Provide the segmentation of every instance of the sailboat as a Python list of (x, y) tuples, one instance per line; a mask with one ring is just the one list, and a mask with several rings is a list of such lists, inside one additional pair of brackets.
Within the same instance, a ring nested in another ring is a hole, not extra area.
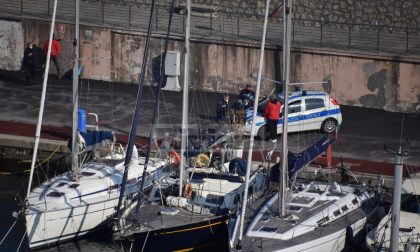
[[(355, 238), (359, 232), (363, 231), (368, 217), (376, 207), (379, 199), (363, 186), (341, 185), (335, 182), (300, 181), (296, 179), (297, 169), (290, 169), (294, 162), (288, 154), (287, 132), (288, 126), (289, 69), (290, 57), (290, 30), (292, 6), (292, 0), (284, 0), (283, 8), (284, 12), (283, 67), (283, 94), (284, 106), (282, 144), (282, 155), (281, 170), (279, 164), (278, 175), (274, 178), (277, 182), (280, 176), (280, 189), (268, 197), (263, 203), (258, 206), (250, 204), (247, 209), (254, 209), (253, 218), (249, 223), (244, 238), (241, 228), (236, 249), (247, 251), (338, 251), (350, 248), (353, 244)], [(244, 204), (241, 225), (244, 225), (245, 206)], [(326, 146), (321, 139), (320, 146)]]
[[(257, 198), (262, 193), (265, 186), (266, 169), (258, 162), (251, 162), (253, 142), (252, 138), (247, 161), (232, 156), (230, 160), (224, 160), (222, 155), (221, 165), (213, 166), (208, 161), (202, 168), (196, 168), (199, 159), (210, 160), (211, 158), (202, 153), (196, 156), (192, 166), (188, 167), (186, 160), (182, 161), (187, 153), (184, 143), (181, 149), (181, 162), (179, 178), (167, 178), (156, 182), (148, 198), (148, 205), (141, 202), (133, 202), (123, 213), (118, 225), (119, 229), (114, 235), (114, 240), (121, 242), (122, 246), (136, 251), (140, 250), (149, 251), (183, 251), (190, 250), (213, 251), (228, 251), (231, 245), (230, 240), (230, 231), (234, 228), (240, 206), (244, 189), (249, 191), (249, 200)], [(187, 121), (186, 116), (188, 111), (187, 100), (188, 89), (189, 25), (191, 10), (191, 1), (187, 0), (187, 12), (185, 68), (183, 110), (182, 141), (186, 142)], [(217, 146), (215, 142), (204, 151), (212, 153), (211, 148)], [(242, 150), (234, 151), (237, 157), (242, 156)], [(248, 174), (248, 187), (245, 187), (244, 178)], [(260, 88), (260, 80), (257, 85), (257, 101)], [(188, 182), (183, 187), (184, 179)], [(263, 55), (264, 47), (260, 53)], [(225, 147), (222, 151), (228, 151)], [(219, 139), (220, 144), (224, 141)], [(255, 102), (254, 107), (259, 103)]]
[(372, 251), (418, 251), (420, 248), (420, 222), (419, 218), (420, 210), (420, 174), (418, 173), (411, 175), (402, 182), (403, 158), (403, 154), (400, 147), (400, 149), (396, 154), (394, 182), (393, 203), (389, 213), (382, 218), (378, 225), (367, 234), (366, 241), (367, 247)]
[[(72, 171), (61, 174), (50, 179), (32, 189), (32, 182), (40, 135), (48, 74), (51, 45), (51, 40), (54, 29), (57, 0), (54, 3), (54, 11), (51, 28), (48, 56), (46, 64), (46, 73), (44, 77), (40, 110), (38, 120), (27, 195), (24, 206), (23, 212), (26, 222), (26, 231), (30, 248), (42, 247), (77, 237), (98, 230), (111, 220), (114, 215), (120, 198), (131, 197), (137, 192), (138, 185), (143, 182), (145, 187), (149, 187), (156, 180), (172, 172), (172, 159), (168, 158), (160, 159), (153, 159), (149, 167), (147, 176), (143, 176), (144, 164), (144, 158), (138, 156), (137, 151), (133, 143), (126, 151), (113, 148), (115, 142), (112, 132), (95, 131), (86, 133), (78, 127), (78, 65), (79, 4), (79, 0), (76, 0), (76, 33), (75, 59), (73, 73), (73, 104), (72, 159)], [(106, 156), (83, 164), (79, 162), (81, 154), (97, 145), (103, 140), (110, 142), (112, 151)], [(83, 151), (78, 147), (83, 138), (88, 139), (85, 143), (92, 143)], [(129, 172), (125, 173), (125, 167), (130, 167)], [(128, 183), (123, 183), (123, 178), (127, 179)], [(125, 152), (131, 153), (127, 162), (128, 156)], [(124, 192), (121, 197), (120, 190)]]

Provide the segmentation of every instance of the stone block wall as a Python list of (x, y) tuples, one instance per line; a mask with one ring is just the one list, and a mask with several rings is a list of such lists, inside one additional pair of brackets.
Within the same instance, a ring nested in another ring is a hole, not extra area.
[[(370, 26), (380, 26), (420, 28), (420, 1), (416, 0), (316, 0), (294, 0), (293, 4), (294, 18), (311, 21), (334, 22), (365, 25), (366, 30)], [(192, 0), (192, 4), (206, 5), (216, 7), (220, 10), (227, 12), (238, 13), (253, 15), (263, 15), (264, 12), (265, 0), (232, 0), (228, 1), (218, 0)], [(270, 9), (272, 11), (284, 1), (281, 0), (270, 0)], [(150, 3), (150, 0), (136, 0), (137, 3)], [(169, 4), (171, 0), (165, 0), (163, 3), (159, 1), (159, 4)], [(122, 1), (116, 0), (106, 0), (110, 2), (120, 3)], [(178, 0), (178, 4), (184, 4), (184, 1)]]

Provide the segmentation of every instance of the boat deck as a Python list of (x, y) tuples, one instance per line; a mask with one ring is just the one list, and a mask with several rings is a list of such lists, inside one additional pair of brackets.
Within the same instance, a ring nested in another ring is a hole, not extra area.
[[(345, 238), (346, 232), (346, 228), (350, 223), (354, 223), (366, 217), (367, 215), (363, 209), (359, 208), (347, 214), (345, 217), (336, 220), (327, 225), (318, 228), (312, 231), (289, 240), (283, 240), (266, 238), (254, 237), (244, 237), (242, 245), (243, 247), (242, 251), (275, 251), (289, 248), (297, 246), (332, 234), (341, 231), (340, 236)], [(337, 243), (340, 240), (335, 239)]]
[[(176, 228), (180, 226), (189, 225), (205, 221), (209, 221), (217, 216), (213, 214), (195, 214), (182, 208), (170, 207), (153, 204), (154, 205), (145, 205), (140, 208), (136, 220), (135, 215), (135, 208), (130, 212), (129, 217), (125, 219), (125, 226), (123, 227), (124, 233), (120, 236), (128, 236), (134, 233), (163, 230), (170, 232), (172, 228)], [(160, 214), (163, 212), (167, 213), (172, 212), (175, 214)]]

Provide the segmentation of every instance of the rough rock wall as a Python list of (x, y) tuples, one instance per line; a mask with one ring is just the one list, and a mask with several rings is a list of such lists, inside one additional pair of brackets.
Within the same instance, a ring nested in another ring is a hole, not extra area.
[(13, 70), (20, 70), (21, 68), (23, 58), (23, 54), (25, 47), (23, 36), (23, 31), (22, 24), (18, 22), (12, 22), (8, 21), (0, 20), (0, 69)]
[[(410, 27), (414, 28), (420, 26), (420, 1), (416, 0), (317, 0), (293, 0), (293, 7), (295, 18), (307, 20), (334, 22), (357, 24), (402, 27)], [(244, 13), (252, 15), (263, 15), (265, 0), (232, 0), (228, 1), (218, 0), (192, 0), (192, 4), (206, 5), (216, 7), (223, 11), (237, 13)], [(283, 2), (282, 0), (270, 0), (270, 9), (273, 10)], [(135, 0), (139, 3), (150, 2), (146, 0)], [(108, 0), (108, 2), (122, 2), (115, 0)], [(165, 4), (169, 4), (170, 0), (165, 0)], [(184, 4), (184, 0), (177, 3)]]
[(295, 18), (302, 19), (334, 22), (349, 23), (378, 26), (410, 27), (414, 28), (420, 26), (420, 1), (416, 0), (406, 0), (404, 1), (394, 0), (316, 0), (295, 0), (295, 6), (294, 8)]

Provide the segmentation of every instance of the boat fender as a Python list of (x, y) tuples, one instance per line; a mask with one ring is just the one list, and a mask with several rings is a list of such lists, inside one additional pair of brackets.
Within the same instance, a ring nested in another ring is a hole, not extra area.
[(180, 155), (174, 150), (172, 150), (169, 154), (170, 157), (174, 159), (173, 160), (172, 165), (177, 168), (178, 167), (179, 167), (181, 159), (180, 160)]
[(166, 202), (168, 206), (181, 207), (185, 207), (187, 204), (187, 199), (182, 197), (181, 197), (170, 196), (166, 198)]
[(185, 183), (183, 197), (187, 199), (191, 199), (192, 197), (192, 187), (191, 183), (187, 183), (186, 185)]
[(195, 162), (194, 166), (198, 168), (207, 167), (209, 165), (210, 161), (210, 159), (206, 154), (202, 153), (200, 154), (196, 157), (194, 161), (195, 161)]

